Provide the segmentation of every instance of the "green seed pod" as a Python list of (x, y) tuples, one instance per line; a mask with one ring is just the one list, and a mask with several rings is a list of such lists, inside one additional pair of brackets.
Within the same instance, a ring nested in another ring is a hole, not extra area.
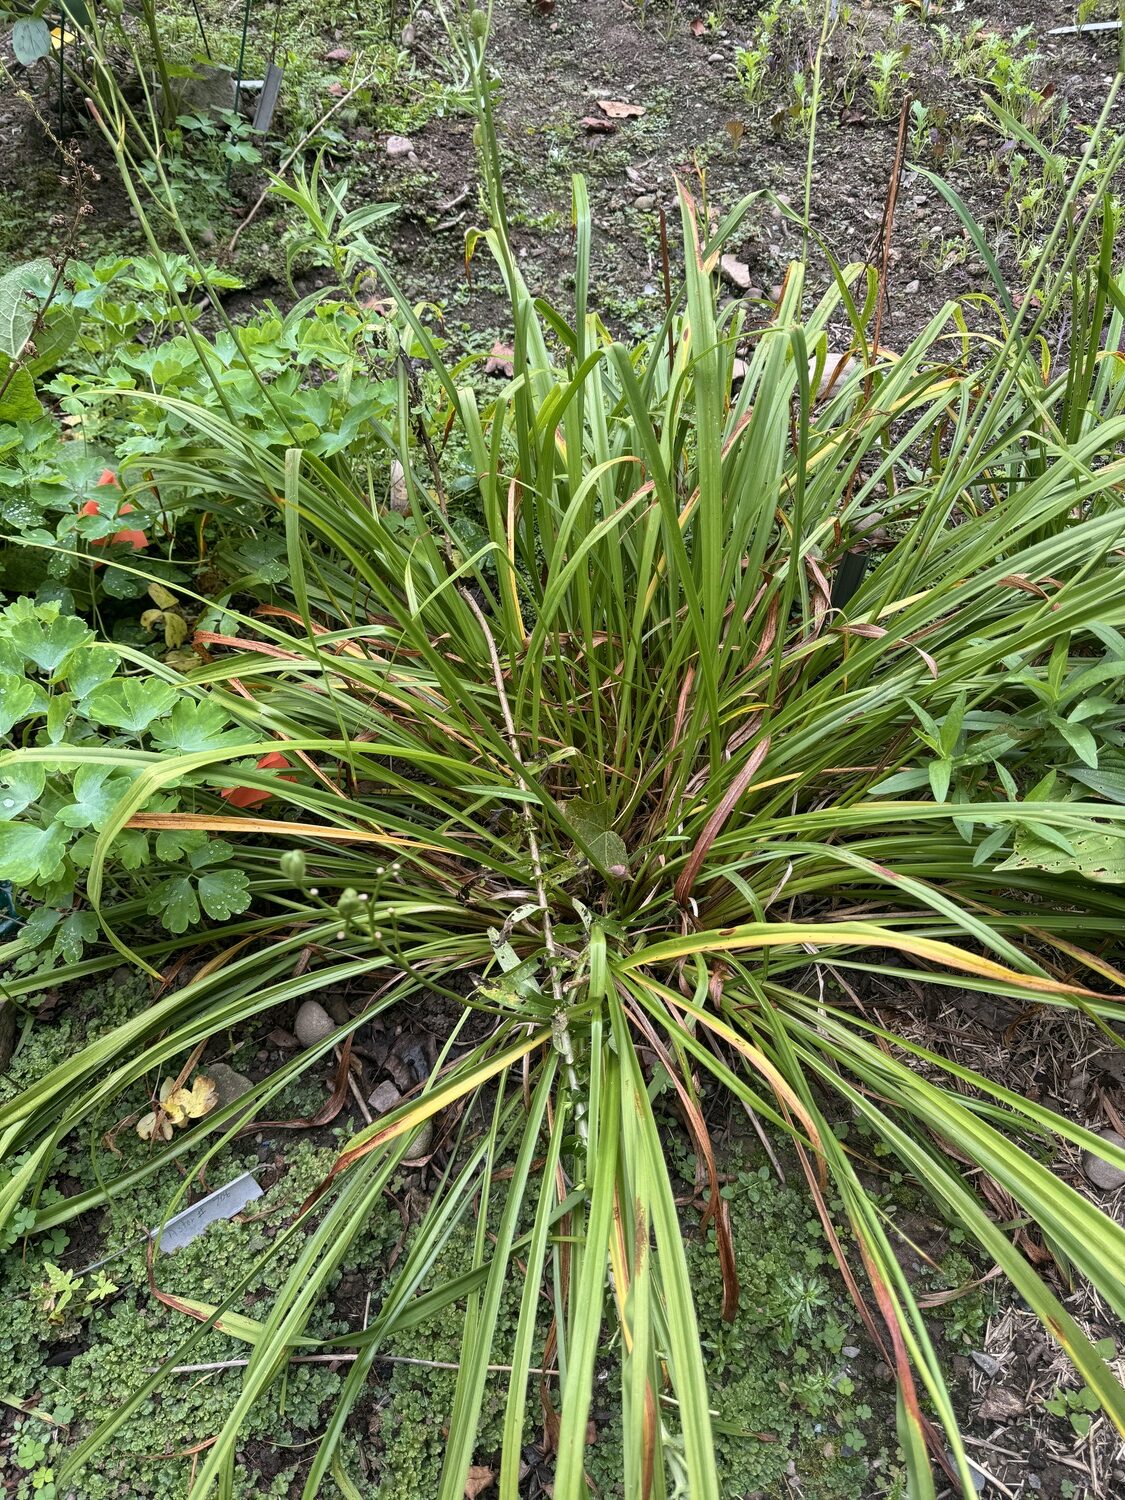
[(295, 884), (299, 885), (303, 883), (306, 875), (306, 861), (304, 853), (299, 850), (288, 850), (281, 855), (279, 863), (282, 874)]
[(346, 921), (359, 915), (363, 909), (363, 904), (355, 888), (346, 888), (337, 901), (337, 910), (340, 916)]
[(470, 24), (472, 35), (479, 40), (483, 40), (487, 34), (488, 26), (488, 17), (486, 12), (480, 9), (476, 9), (471, 13)]

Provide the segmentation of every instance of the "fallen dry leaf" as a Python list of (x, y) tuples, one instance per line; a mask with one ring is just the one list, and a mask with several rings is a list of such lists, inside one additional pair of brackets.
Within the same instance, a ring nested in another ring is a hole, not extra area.
[(327, 94), (334, 97), (342, 97), (346, 91), (340, 82), (332, 82), (326, 89)]
[(696, 17), (691, 21), (690, 26), (691, 33), (696, 37), (704, 35), (708, 29), (706, 21), (700, 17)]
[(493, 346), (484, 366), (484, 373), (501, 375), (511, 379), (514, 374), (514, 349), (497, 341)]
[(345, 47), (336, 47), (327, 52), (324, 56), (324, 60), (328, 62), (341, 63), (345, 63), (351, 60), (353, 54), (351, 50)]
[(589, 133), (613, 133), (617, 128), (613, 121), (605, 118), (590, 116), (582, 118), (581, 123)]
[(748, 290), (751, 284), (748, 264), (730, 253), (720, 257), (720, 268), (725, 279), (741, 290)]
[(861, 111), (853, 108), (844, 108), (840, 114), (839, 121), (841, 125), (850, 126), (866, 126), (868, 117)]
[(492, 1487), (495, 1479), (494, 1471), (490, 1467), (479, 1465), (474, 1465), (469, 1468), (464, 1491), (465, 1500), (475, 1500)]
[(613, 100), (596, 100), (597, 105), (605, 115), (614, 120), (640, 117), (645, 114), (645, 107), (629, 102)]
[(737, 152), (745, 132), (745, 127), (743, 121), (736, 119), (726, 122), (725, 128), (731, 140), (732, 146)]

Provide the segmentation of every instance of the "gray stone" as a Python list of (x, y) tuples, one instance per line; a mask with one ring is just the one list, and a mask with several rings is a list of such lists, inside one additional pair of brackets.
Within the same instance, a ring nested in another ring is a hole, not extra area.
[(1000, 1361), (993, 1356), (981, 1351), (970, 1351), (971, 1360), (988, 1376), (993, 1377), (998, 1374), (1001, 1367)]
[(414, 144), (410, 138), (399, 135), (392, 135), (387, 138), (385, 146), (387, 156), (392, 159), (406, 158), (414, 156)]
[(225, 1063), (218, 1062), (204, 1065), (204, 1074), (214, 1085), (217, 1096), (218, 1107), (225, 1106), (240, 1098), (254, 1087), (253, 1081)]
[[(1083, 1171), (1090, 1182), (1101, 1191), (1112, 1192), (1119, 1190), (1125, 1183), (1125, 1170), (1102, 1159), (1091, 1151), (1084, 1151), (1082, 1155)], [(1115, 1131), (1109, 1129), (1098, 1132), (1099, 1138), (1120, 1149), (1125, 1149), (1125, 1139)]]
[[(382, 1080), (370, 1095), (368, 1101), (374, 1111), (380, 1116), (391, 1112), (402, 1104), (402, 1095), (391, 1080)], [(409, 1149), (410, 1154), (403, 1160), (405, 1165), (416, 1165), (429, 1154), (433, 1138), (433, 1123), (429, 1119), (423, 1123)]]
[(650, 211), (656, 208), (656, 200), (655, 195), (645, 194), (635, 198), (633, 207), (641, 211)]
[(301, 1045), (308, 1048), (318, 1044), (336, 1030), (335, 1024), (322, 1005), (314, 1000), (306, 1000), (300, 1007), (295, 1018), (294, 1031)]
[(401, 1095), (391, 1080), (382, 1080), (368, 1097), (368, 1102), (378, 1114), (385, 1114), (394, 1110), (401, 1101)]

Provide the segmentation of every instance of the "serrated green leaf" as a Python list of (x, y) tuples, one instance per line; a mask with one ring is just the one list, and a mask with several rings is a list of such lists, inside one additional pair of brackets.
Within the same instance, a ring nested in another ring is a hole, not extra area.
[(169, 829), (158, 832), (155, 843), (156, 858), (162, 863), (173, 863), (201, 848), (206, 842), (206, 834), (196, 830)]
[(133, 779), (129, 774), (116, 772), (110, 767), (96, 765), (80, 766), (74, 775), (73, 786), (74, 802), (59, 809), (55, 817), (68, 828), (101, 830), (111, 818), (114, 810), (128, 789)]
[(26, 679), (7, 672), (0, 672), (0, 735), (7, 735), (15, 726), (34, 714), (43, 712), (47, 706), (47, 698), (39, 686)]
[(66, 850), (66, 836), (63, 828), (54, 822), (45, 829), (23, 823), (0, 824), (0, 879), (8, 879), (18, 886), (55, 879), (61, 872)]
[(120, 656), (112, 649), (91, 643), (87, 648), (76, 650), (67, 664), (63, 675), (70, 690), (80, 700), (114, 675), (120, 664)]
[(148, 907), (149, 914), (159, 914), (163, 927), (176, 934), (181, 934), (200, 922), (200, 909), (193, 883), (187, 876), (178, 876), (162, 882), (157, 888), (150, 899)]
[(172, 753), (188, 754), (217, 748), (238, 738), (229, 728), (230, 717), (220, 705), (211, 703), (201, 704), (185, 699), (176, 704), (169, 718), (151, 726), (152, 743), (155, 748)]
[(78, 617), (60, 614), (58, 605), (36, 607), (26, 600), (20, 600), (6, 612), (6, 634), (12, 645), (40, 671), (54, 677), (73, 650), (92, 639), (92, 633)]
[(40, 764), (31, 762), (15, 761), (8, 765), (0, 775), (0, 820), (7, 822), (15, 819), (29, 806), (38, 801), (43, 792), (46, 776), (45, 768)]
[(115, 680), (95, 688), (84, 700), (83, 711), (90, 718), (104, 725), (137, 735), (141, 734), (155, 721), (169, 712), (176, 700), (176, 689), (169, 684), (150, 678), (135, 677)]
[(192, 870), (198, 870), (217, 863), (225, 863), (234, 853), (234, 847), (229, 841), (209, 839), (205, 838), (204, 842), (188, 851), (188, 859)]
[(247, 910), (251, 902), (248, 879), (242, 871), (228, 868), (203, 875), (198, 882), (199, 901), (207, 915), (216, 920), (225, 921), (233, 915)]

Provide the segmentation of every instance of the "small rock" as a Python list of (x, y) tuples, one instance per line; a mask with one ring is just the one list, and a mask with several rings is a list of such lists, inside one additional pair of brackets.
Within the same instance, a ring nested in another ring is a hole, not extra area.
[(324, 55), (324, 60), (329, 62), (340, 63), (345, 63), (351, 60), (352, 53), (349, 48), (341, 46), (332, 49)]
[(385, 149), (387, 156), (392, 159), (408, 158), (414, 156), (414, 144), (410, 138), (399, 135), (392, 135), (387, 138)]
[(721, 52), (717, 51), (708, 56), (708, 62), (713, 65), (723, 63), (725, 60), (725, 55)]
[(306, 1000), (300, 1007), (295, 1018), (294, 1031), (297, 1038), (303, 1047), (308, 1048), (318, 1044), (335, 1031), (335, 1024), (323, 1006), (315, 1000)]
[(202, 244), (208, 246), (213, 246), (216, 240), (216, 236), (213, 229), (208, 226), (202, 229), (199, 237)]
[(205, 1065), (205, 1075), (215, 1087), (219, 1107), (232, 1103), (253, 1088), (253, 1081), (223, 1062)]
[[(382, 1080), (370, 1094), (368, 1102), (378, 1115), (389, 1114), (402, 1103), (402, 1096), (394, 1083), (389, 1080)], [(410, 1147), (410, 1153), (404, 1160), (405, 1165), (415, 1165), (429, 1154), (433, 1136), (433, 1122), (428, 1120), (423, 1123)]]
[[(820, 381), (814, 395), (814, 401), (821, 401), (831, 392), (837, 392), (862, 366), (853, 356), (844, 357), (838, 352), (827, 350)], [(808, 362), (808, 378), (810, 382), (815, 378), (817, 359), (813, 357)]]
[[(1116, 1191), (1125, 1185), (1125, 1170), (1103, 1160), (1091, 1151), (1084, 1151), (1082, 1155), (1083, 1171), (1090, 1182), (1101, 1191), (1110, 1192)], [(1100, 1139), (1120, 1149), (1125, 1149), (1125, 1139), (1115, 1131), (1109, 1129), (1098, 1132)]]
[(368, 1102), (377, 1113), (382, 1114), (388, 1113), (395, 1109), (401, 1101), (401, 1094), (391, 1080), (382, 1080), (369, 1095)]
[(920, 288), (920, 280), (914, 279), (905, 285), (903, 289), (904, 295), (911, 296), (917, 294)]
[(352, 1018), (351, 1013), (346, 1001), (342, 995), (334, 995), (327, 1000), (326, 1008), (334, 1023), (338, 1026), (348, 1024)]
[(408, 22), (402, 29), (401, 38), (401, 45), (404, 49), (408, 50), (414, 46), (416, 37), (416, 33), (414, 25)]
[(1000, 1361), (993, 1356), (981, 1351), (970, 1351), (971, 1360), (988, 1376), (993, 1377), (998, 1374), (1001, 1367)]
[(642, 194), (634, 200), (633, 206), (640, 211), (653, 211), (656, 207), (656, 199), (654, 195), (648, 194)]
[(845, 1358), (852, 1359), (858, 1358), (861, 1352), (859, 1346), (844, 1346), (841, 1352)]

